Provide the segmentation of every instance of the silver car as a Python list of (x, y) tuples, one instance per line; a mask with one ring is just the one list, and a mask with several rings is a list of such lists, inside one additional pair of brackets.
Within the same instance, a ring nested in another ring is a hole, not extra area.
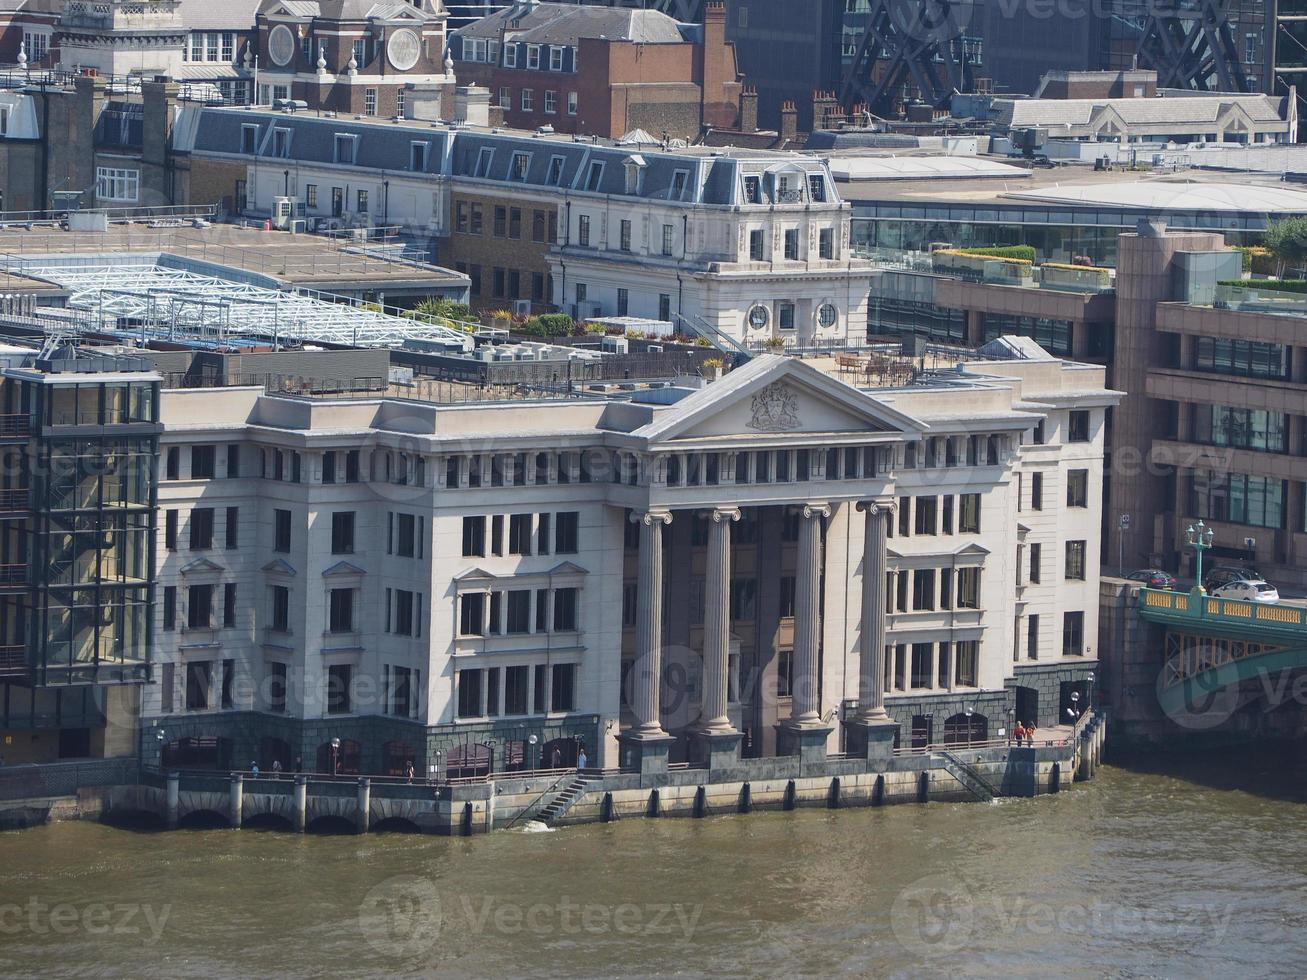
[(1213, 590), (1212, 595), (1219, 598), (1234, 599), (1266, 603), (1276, 603), (1280, 601), (1278, 590), (1264, 580), (1247, 578), (1231, 581)]

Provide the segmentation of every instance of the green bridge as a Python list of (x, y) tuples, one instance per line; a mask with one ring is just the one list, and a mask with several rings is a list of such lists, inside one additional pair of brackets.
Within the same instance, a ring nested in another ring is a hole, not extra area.
[(1138, 591), (1137, 614), (1143, 619), (1166, 627), (1166, 661), (1158, 686), (1158, 700), (1163, 711), (1174, 718), (1200, 709), (1213, 695), (1246, 681), (1286, 670), (1307, 667), (1307, 607), (1216, 598), (1205, 594), (1148, 589)]

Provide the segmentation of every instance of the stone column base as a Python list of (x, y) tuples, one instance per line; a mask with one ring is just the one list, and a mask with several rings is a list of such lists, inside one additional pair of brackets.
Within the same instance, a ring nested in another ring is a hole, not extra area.
[(667, 774), (669, 749), (675, 740), (673, 736), (665, 734), (649, 736), (630, 733), (618, 734), (620, 768), (625, 769), (633, 769), (639, 772), (642, 777), (653, 776), (661, 777)]
[(710, 771), (733, 768), (738, 766), (741, 758), (740, 749), (744, 733), (731, 729), (691, 732), (691, 760), (697, 764), (705, 764)]
[(777, 754), (799, 756), (800, 766), (809, 763), (826, 762), (828, 737), (834, 729), (826, 726), (810, 727), (792, 727), (785, 723), (777, 725)]
[(846, 723), (848, 753), (850, 757), (862, 758), (875, 765), (882, 765), (889, 762), (893, 756), (893, 744), (899, 730), (899, 725), (889, 719), (866, 722), (856, 720)]

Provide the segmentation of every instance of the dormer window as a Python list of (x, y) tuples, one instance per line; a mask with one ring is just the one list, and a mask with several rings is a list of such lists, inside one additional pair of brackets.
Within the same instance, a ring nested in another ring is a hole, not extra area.
[(493, 160), (494, 152), (493, 148), (483, 147), (479, 152), (473, 176), (479, 178), (484, 178), (489, 177), (491, 165)]
[(521, 182), (526, 182), (529, 170), (531, 159), (531, 153), (517, 151), (513, 155), (510, 170), (510, 180)]
[(561, 186), (564, 158), (560, 156), (552, 156), (550, 162), (546, 180), (546, 184), (550, 186)]
[(673, 175), (670, 197), (673, 200), (682, 200), (684, 196), (689, 174), (687, 170), (676, 170)]
[(744, 178), (745, 203), (756, 204), (761, 203), (761, 181), (759, 175), (746, 175)]
[(808, 178), (809, 192), (810, 200), (814, 202), (823, 202), (826, 200), (825, 189), (825, 182), (823, 174), (810, 174)]
[(533, 70), (538, 70), (540, 66), (540, 45), (534, 44), (527, 45), (527, 68)]
[(334, 140), (334, 159), (335, 163), (354, 164), (356, 160), (357, 137), (349, 134), (336, 134)]
[(633, 155), (625, 162), (625, 193), (629, 195), (636, 195), (640, 193), (643, 173), (646, 164), (644, 158), (638, 155)]
[(503, 50), (503, 66), (507, 68), (517, 68), (517, 63), (518, 49), (516, 44), (506, 43)]
[(584, 189), (588, 191), (598, 191), (601, 185), (604, 166), (603, 162), (592, 161), (590, 164)]
[(563, 56), (564, 48), (560, 46), (550, 46), (550, 72), (561, 72), (563, 69)]

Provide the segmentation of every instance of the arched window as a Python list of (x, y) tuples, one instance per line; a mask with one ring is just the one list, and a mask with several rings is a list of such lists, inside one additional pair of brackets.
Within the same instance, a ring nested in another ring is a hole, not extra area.
[(489, 776), (493, 766), (493, 751), (488, 743), (472, 743), (455, 746), (448, 752), (445, 774), (450, 779)]
[(969, 717), (964, 713), (958, 713), (947, 718), (944, 724), (943, 740), (945, 745), (965, 745), (987, 740), (988, 726), (987, 717), (976, 712)]
[(192, 736), (178, 739), (164, 744), (162, 752), (162, 764), (164, 768), (225, 770), (231, 768), (231, 743), (229, 739), (213, 736)]

